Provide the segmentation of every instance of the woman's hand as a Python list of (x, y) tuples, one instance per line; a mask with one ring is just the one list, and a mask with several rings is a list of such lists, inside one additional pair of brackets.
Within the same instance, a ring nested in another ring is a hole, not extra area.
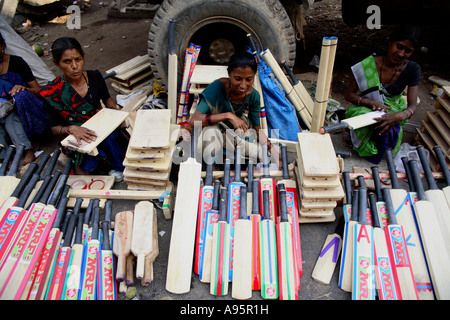
[(72, 125), (68, 127), (68, 133), (73, 135), (77, 139), (77, 143), (80, 145), (82, 144), (82, 140), (88, 143), (94, 142), (95, 141), (97, 137), (96, 133), (92, 130), (84, 127)]
[(393, 108), (391, 106), (387, 106), (382, 103), (379, 102), (374, 100), (375, 101), (371, 101), (370, 104), (373, 111), (383, 111), (387, 113), (389, 109)]
[(12, 90), (8, 93), (13, 97), (18, 93), (26, 90), (27, 88), (21, 85), (16, 85), (11, 89)]
[(404, 114), (401, 112), (396, 112), (389, 114), (387, 113), (380, 117), (373, 120), (375, 120), (380, 124), (374, 128), (379, 131), (379, 135), (381, 135), (390, 131), (396, 124), (405, 119)]
[(241, 119), (232, 113), (229, 113), (228, 115), (228, 119), (229, 119), (233, 126), (236, 130), (241, 130), (244, 132), (248, 131), (248, 127), (246, 123)]

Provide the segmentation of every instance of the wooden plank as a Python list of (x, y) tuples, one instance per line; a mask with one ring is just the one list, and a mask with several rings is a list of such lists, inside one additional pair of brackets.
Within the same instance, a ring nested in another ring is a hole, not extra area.
[[(443, 108), (449, 112), (450, 112), (450, 98), (449, 100), (448, 96), (443, 96), (441, 97), (437, 97), (437, 101)], [(436, 109), (437, 108), (440, 106), (436, 105)]]
[(143, 55), (145, 56), (137, 56), (121, 64), (106, 71), (106, 73), (116, 72), (116, 74), (126, 73), (127, 72), (132, 69), (137, 67), (142, 64), (146, 63), (148, 60), (148, 56)]
[(156, 171), (140, 170), (138, 167), (137, 169), (126, 167), (124, 171), (124, 177), (149, 179), (150, 180), (168, 180), (169, 178), (169, 172), (167, 171), (160, 171), (154, 170)]
[(119, 83), (123, 86), (128, 88), (133, 86), (134, 85), (152, 77), (153, 73), (153, 71), (151, 70), (147, 70), (147, 71), (140, 73), (136, 75), (131, 78), (124, 80), (119, 79), (116, 77), (113, 78), (115, 81)]
[(86, 198), (117, 199), (134, 200), (138, 200), (159, 199), (162, 194), (159, 190), (157, 191), (147, 191), (125, 190), (118, 190), (114, 189), (108, 190), (79, 190), (69, 189), (69, 197), (77, 197)]
[(332, 189), (333, 188), (325, 189), (307, 189), (305, 188), (301, 189), (301, 198), (304, 199), (312, 199), (333, 200), (337, 201), (343, 199), (343, 198), (345, 194), (341, 185), (339, 187)]
[(165, 149), (170, 147), (170, 120), (171, 112), (169, 109), (155, 110), (141, 110), (137, 110), (137, 114), (132, 136), (131, 136), (129, 144), (131, 148), (136, 150), (157, 149)]
[(151, 70), (151, 65), (149, 60), (148, 58), (145, 62), (125, 72), (121, 73), (115, 75), (115, 78), (120, 79), (118, 80), (126, 81), (141, 73), (146, 73)]
[(448, 152), (450, 147), (449, 145), (435, 127), (431, 124), (429, 119), (427, 118), (421, 121), (423, 126), (435, 142), (436, 144), (440, 145), (447, 157), (450, 156)]
[(301, 132), (298, 134), (299, 148), (298, 161), (305, 175), (311, 177), (333, 176), (339, 173), (339, 168), (333, 144), (329, 134), (324, 134), (308, 132)]
[(437, 114), (437, 112), (433, 112), (429, 111), (428, 110), (427, 115), (430, 120), (434, 125), (436, 129), (437, 129), (448, 145), (450, 145), (450, 130), (442, 119)]
[(446, 126), (450, 128), (450, 114), (447, 110), (442, 108), (443, 109), (438, 109), (436, 110), (437, 114), (441, 117), (442, 121), (446, 124)]
[(79, 152), (88, 154), (94, 151), (99, 144), (107, 137), (118, 127), (120, 126), (127, 117), (129, 113), (118, 110), (108, 108), (104, 108), (99, 111), (92, 117), (81, 126), (96, 131), (97, 137), (95, 141), (91, 143), (87, 143), (83, 140), (81, 145), (78, 145), (76, 138), (72, 135), (67, 136), (66, 138), (61, 141), (61, 145)]

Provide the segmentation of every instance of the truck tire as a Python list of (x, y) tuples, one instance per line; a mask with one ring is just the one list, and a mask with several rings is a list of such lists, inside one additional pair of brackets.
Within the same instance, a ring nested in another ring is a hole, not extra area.
[[(181, 79), (185, 52), (190, 43), (202, 46), (198, 60), (198, 64), (226, 64), (227, 60), (232, 53), (245, 49), (248, 45), (247, 33), (252, 35), (257, 46), (262, 50), (269, 49), (278, 61), (285, 60), (291, 68), (294, 64), (296, 53), (296, 40), (292, 24), (285, 9), (278, 0), (244, 0), (234, 1), (212, 0), (165, 0), (160, 6), (153, 19), (148, 38), (148, 53), (154, 75), (164, 87), (167, 83), (168, 59), (168, 45), (169, 21), (172, 19), (176, 20), (175, 34), (175, 46), (178, 57), (178, 79)], [(215, 46), (222, 47), (226, 46), (226, 50), (219, 50), (214, 54), (210, 54), (210, 48)]]

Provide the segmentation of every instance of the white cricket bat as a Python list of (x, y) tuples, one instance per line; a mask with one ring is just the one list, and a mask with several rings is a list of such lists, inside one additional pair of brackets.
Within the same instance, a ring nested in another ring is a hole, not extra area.
[[(401, 225), (406, 239), (408, 239), (407, 243), (407, 247), (416, 285), (420, 300), (434, 300), (434, 295), (430, 277), (426, 262), (423, 247), (419, 235), (418, 227), (417, 227), (413, 210), (413, 193), (401, 188), (399, 182), (393, 161), (392, 152), (389, 148), (385, 155), (391, 182), (390, 196), (395, 214), (396, 221)], [(409, 178), (410, 190), (415, 190), (413, 182)], [(409, 166), (406, 166), (404, 171), (409, 172)], [(391, 260), (393, 264), (396, 262)]]
[(419, 174), (416, 160), (411, 160), (408, 162), (414, 182), (414, 184), (417, 194), (418, 200), (414, 204), (414, 210), (418, 226), (431, 278), (435, 295), (438, 300), (446, 300), (450, 299), (450, 258), (445, 247), (445, 241), (440, 228), (435, 207), (432, 202), (427, 200), (425, 193)]
[(354, 242), (353, 265), (353, 277), (352, 300), (375, 300), (374, 257), (373, 234), (373, 228), (367, 223), (367, 204), (368, 200), (367, 195), (367, 188), (359, 188), (359, 202), (358, 206), (359, 210), (359, 223), (356, 224), (354, 228)]
[(342, 215), (333, 234), (329, 234), (325, 240), (313, 270), (312, 274), (312, 278), (317, 282), (325, 284), (329, 284), (337, 263), (337, 261), (341, 252), (342, 248), (343, 233), (345, 224), (345, 220)]
[(239, 218), (235, 223), (234, 236), (235, 234), (234, 243), (234, 269), (232, 279), (232, 297), (236, 299), (248, 299), (252, 297), (252, 274), (251, 270), (252, 264), (251, 260), (252, 258), (252, 222), (248, 219), (247, 210), (247, 188), (244, 184), (240, 189), (240, 214)]
[[(390, 259), (384, 230), (381, 226), (380, 220), (378, 214), (373, 214), (373, 238), (374, 248), (375, 270), (376, 289), (380, 300), (399, 300), (398, 290), (398, 283), (393, 271), (392, 264)], [(374, 193), (369, 193), (369, 203), (372, 212), (376, 212), (378, 203), (377, 198)], [(383, 204), (385, 206), (384, 201)]]
[(180, 294), (189, 292), (190, 290), (193, 261), (196, 229), (196, 222), (201, 176), (201, 164), (197, 162), (194, 155), (195, 147), (195, 140), (197, 136), (195, 132), (198, 128), (194, 126), (191, 138), (191, 156), (179, 166), (177, 196), (175, 202), (169, 252), (166, 282), (166, 290), (173, 293)]

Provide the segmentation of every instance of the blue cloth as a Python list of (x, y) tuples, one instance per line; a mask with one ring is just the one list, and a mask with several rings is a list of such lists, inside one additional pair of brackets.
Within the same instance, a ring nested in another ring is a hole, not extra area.
[[(40, 137), (49, 127), (49, 120), (48, 115), (45, 109), (43, 101), (28, 91), (21, 91), (15, 95), (13, 99), (18, 113), (22, 122), (25, 132), (30, 139), (33, 136)], [(13, 86), (17, 85), (28, 86), (23, 81), (20, 75), (12, 72), (8, 72), (0, 75), (0, 79), (10, 84), (11, 88), (8, 92), (12, 89)], [(9, 93), (8, 95), (10, 99)]]
[(282, 86), (273, 74), (272, 70), (263, 60), (259, 58), (258, 63), (259, 76), (261, 83), (268, 128), (270, 138), (292, 141), (298, 141), (298, 134), (301, 130), (295, 109), (291, 103), (287, 99), (285, 91)]
[(111, 168), (118, 171), (123, 172), (125, 168), (124, 167), (121, 159), (124, 159), (126, 151), (120, 142), (120, 129), (116, 129), (105, 139), (98, 145), (97, 149), (99, 153), (97, 156), (92, 156), (85, 153), (83, 161), (79, 167), (84, 171), (88, 172), (88, 173), (92, 172), (104, 163), (107, 158), (110, 163)]

